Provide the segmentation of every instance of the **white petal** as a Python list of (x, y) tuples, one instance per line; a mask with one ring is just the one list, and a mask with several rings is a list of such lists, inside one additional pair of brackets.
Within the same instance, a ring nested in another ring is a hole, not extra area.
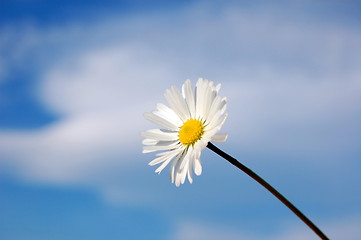
[(187, 170), (185, 169), (181, 169), (180, 167), (183, 161), (188, 161), (189, 157), (187, 155), (188, 152), (186, 150), (180, 157), (177, 162), (177, 164), (175, 168), (175, 182), (176, 186), (180, 186), (181, 182), (182, 184), (183, 175), (186, 174)]
[(179, 158), (181, 157), (182, 153), (178, 154), (180, 155), (177, 155), (176, 159), (171, 163), (170, 170), (170, 179), (172, 183), (175, 183), (175, 167), (177, 163)]
[(228, 116), (228, 114), (223, 114), (218, 120), (216, 124), (214, 125), (221, 127), (224, 123)]
[(209, 141), (203, 141), (205, 140), (201, 139), (198, 141), (199, 153), (199, 157), (201, 152), (205, 147), (206, 149), (208, 142)]
[(188, 171), (190, 161), (189, 157), (186, 161), (185, 167), (181, 170), (180, 177), (181, 184), (184, 184)]
[(208, 81), (207, 79), (208, 83), (208, 84), (211, 90), (214, 91), (215, 89), (214, 82), (212, 81)]
[(191, 162), (191, 166), (189, 167), (193, 168), (194, 171), (197, 176), (201, 175), (202, 169), (200, 158), (201, 156), (201, 151), (205, 148), (208, 142), (206, 142), (202, 140), (199, 140), (194, 146), (193, 158)]
[(166, 158), (166, 160), (154, 171), (159, 174), (161, 173), (161, 172), (169, 163), (174, 157), (174, 154), (173, 156)]
[(179, 187), (181, 182), (180, 179), (180, 175), (177, 171), (176, 169), (175, 172), (175, 184), (178, 188)]
[(192, 150), (190, 146), (186, 151), (185, 155), (181, 162), (180, 163), (179, 169), (182, 170), (183, 170), (183, 169), (185, 166), (190, 160), (190, 158), (193, 152), (193, 148)]
[(222, 142), (226, 141), (226, 140), (228, 136), (227, 134), (216, 134), (212, 136), (211, 139), (213, 141), (218, 142)]
[(221, 113), (224, 114), (226, 110), (227, 106), (227, 98), (225, 97), (221, 99), (223, 100), (222, 101), (220, 106), (221, 110)]
[(174, 86), (173, 86), (169, 89), (167, 89), (164, 95), (167, 101), (171, 107), (177, 114), (184, 123), (189, 117), (190, 116), (189, 111), (185, 102), (181, 94), (178, 89)]
[(194, 166), (193, 166), (195, 174), (198, 176), (201, 175), (202, 171), (202, 167), (200, 158), (196, 158), (194, 162)]
[(195, 106), (195, 98), (192, 87), (191, 82), (189, 79), (183, 84), (182, 88), (182, 92), (183, 96), (185, 99), (188, 106), (188, 107), (190, 114), (190, 118), (194, 118), (196, 117), (195, 112), (196, 111)]
[(204, 87), (203, 92), (204, 90), (203, 97), (203, 111), (202, 109), (203, 115), (202, 113), (201, 119), (205, 120), (207, 116), (211, 106), (213, 99), (216, 95), (216, 94), (212, 92), (210, 87), (209, 84), (206, 84)]
[(203, 98), (204, 98), (202, 102), (203, 108), (202, 112), (203, 112), (202, 116), (200, 117), (204, 120), (206, 119), (208, 115), (212, 105), (214, 101), (217, 96), (217, 92), (215, 87), (213, 81), (204, 80), (203, 91)]
[(167, 145), (160, 145), (148, 146), (144, 146), (143, 149), (143, 153), (147, 153), (156, 151), (169, 150), (174, 149), (176, 148), (176, 144), (171, 144)]
[(219, 109), (220, 111), (221, 102), (221, 98), (222, 97), (216, 96), (210, 108), (207, 116), (206, 117), (206, 121), (208, 124), (210, 118), (211, 120), (217, 112)]
[(142, 144), (145, 145), (156, 145), (158, 142), (158, 140), (152, 139), (143, 139)]
[(208, 124), (205, 128), (205, 132), (209, 131), (215, 128), (220, 128), (224, 123), (227, 117), (227, 114), (221, 115), (221, 110), (219, 110), (214, 116), (213, 118)]
[(175, 183), (176, 187), (179, 187), (180, 186), (180, 182), (179, 177), (177, 174), (175, 177)]
[(204, 115), (204, 90), (205, 86), (204, 83), (205, 81), (201, 78), (199, 78), (196, 85), (196, 117), (197, 119), (201, 119)]
[(208, 128), (209, 129), (215, 128), (214, 127), (218, 120), (221, 116), (221, 111), (219, 108), (216, 112), (216, 113), (213, 114), (212, 118), (208, 118), (206, 122), (205, 130), (206, 132)]
[[(181, 184), (183, 184), (186, 178), (188, 171), (189, 167), (190, 157), (189, 151), (187, 151), (186, 155), (184, 157), (181, 161), (179, 167), (178, 165), (177, 170), (178, 182), (179, 180)], [(183, 164), (183, 168), (182, 166)]]
[(141, 133), (141, 137), (142, 136), (146, 138), (152, 139), (160, 141), (166, 141), (177, 140), (178, 138), (178, 132), (174, 131), (175, 132), (156, 129), (151, 129)]
[(209, 120), (215, 117), (213, 116), (219, 111), (220, 111), (219, 115), (222, 115), (226, 109), (226, 98), (222, 98), (219, 96), (217, 96), (214, 100), (210, 108), (209, 113), (207, 117), (207, 122), (211, 121)]
[(194, 161), (194, 157), (188, 165), (187, 174), (188, 180), (192, 185), (193, 181), (192, 172), (193, 171), (192, 166)]
[(178, 127), (172, 123), (165, 119), (153, 113), (144, 113), (144, 117), (150, 121), (156, 124), (166, 128), (167, 129), (175, 131), (178, 131)]
[(156, 173), (160, 174), (164, 168), (168, 165), (171, 160), (170, 158), (168, 159), (161, 164), (155, 171)]
[(178, 154), (180, 153), (181, 149), (177, 149), (172, 151), (166, 152), (162, 152), (161, 156), (153, 160), (148, 164), (151, 166), (153, 166), (158, 164), (168, 159), (172, 159), (173, 158)]
[(221, 127), (213, 127), (215, 128), (206, 131), (202, 137), (202, 141), (203, 140), (207, 142), (212, 141), (212, 137), (217, 134)]
[(215, 88), (217, 92), (218, 93), (221, 87), (221, 86), (220, 82)]
[(173, 93), (173, 96), (175, 96), (175, 101), (176, 99), (179, 108), (185, 116), (185, 119), (189, 119), (190, 117), (189, 110), (184, 98), (183, 97), (181, 93), (178, 89), (177, 87), (173, 86), (172, 85), (171, 89)]
[(162, 117), (177, 126), (181, 126), (183, 123), (183, 122), (177, 113), (172, 109), (161, 103), (158, 103), (156, 106), (156, 111), (157, 115), (161, 116)]
[(172, 159), (167, 155), (163, 156), (162, 156), (155, 159), (148, 163), (148, 165), (153, 166), (161, 163), (168, 159)]

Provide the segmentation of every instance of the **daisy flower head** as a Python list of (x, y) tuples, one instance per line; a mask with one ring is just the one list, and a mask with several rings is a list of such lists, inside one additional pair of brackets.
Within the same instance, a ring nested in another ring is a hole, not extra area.
[(220, 83), (216, 87), (213, 82), (206, 79), (199, 78), (197, 82), (194, 91), (190, 80), (186, 80), (182, 87), (181, 92), (177, 87), (173, 86), (165, 92), (164, 97), (170, 106), (158, 103), (155, 110), (149, 113), (144, 114), (145, 118), (161, 127), (160, 129), (152, 129), (142, 132), (143, 139), (143, 153), (162, 151), (156, 154), (157, 157), (148, 164), (152, 165), (162, 164), (154, 171), (159, 174), (170, 162), (170, 176), (171, 182), (178, 186), (184, 183), (186, 176), (191, 184), (193, 181), (192, 174), (200, 175), (202, 171), (201, 158), (200, 160), (201, 152), (207, 145), (209, 141), (222, 142), (226, 140), (227, 134), (217, 134), (224, 123), (227, 116), (226, 112), (226, 98), (218, 95), (220, 88)]

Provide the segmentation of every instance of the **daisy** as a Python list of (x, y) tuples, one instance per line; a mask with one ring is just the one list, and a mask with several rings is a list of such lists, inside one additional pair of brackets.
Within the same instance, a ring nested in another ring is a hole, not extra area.
[(205, 79), (198, 79), (194, 92), (190, 80), (186, 80), (182, 87), (182, 92), (175, 85), (165, 91), (164, 95), (170, 107), (160, 103), (156, 104), (156, 109), (152, 112), (143, 114), (145, 118), (161, 127), (161, 129), (153, 129), (143, 132), (142, 135), (145, 139), (143, 141), (143, 153), (147, 153), (157, 151), (164, 151), (156, 154), (156, 158), (148, 164), (152, 165), (162, 164), (154, 171), (159, 174), (170, 162), (170, 176), (171, 182), (178, 186), (184, 183), (186, 176), (191, 184), (193, 182), (192, 173), (200, 175), (202, 171), (202, 167), (200, 158), (201, 152), (207, 145), (209, 141), (222, 142), (227, 138), (227, 134), (217, 134), (227, 117), (226, 110), (226, 98), (219, 97), (220, 84), (215, 86), (213, 82)]

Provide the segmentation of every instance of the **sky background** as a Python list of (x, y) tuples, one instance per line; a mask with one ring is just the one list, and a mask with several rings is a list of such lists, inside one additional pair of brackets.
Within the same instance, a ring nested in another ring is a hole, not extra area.
[(158, 175), (153, 172), (157, 168), (146, 165), (154, 158), (154, 154), (143, 154), (140, 132), (156, 126), (143, 119), (143, 113), (153, 110), (157, 102), (164, 102), (163, 92), (172, 85), (181, 86), (186, 79), (206, 78), (222, 84), (220, 95), (228, 98), (228, 118), (222, 130), (230, 135), (227, 141), (217, 145), (260, 175), (283, 194), (332, 239), (357, 240), (361, 234), (361, 1), (236, 1), (86, 1), (0, 0), (0, 240), (151, 239), (178, 240), (215, 239), (286, 240), (317, 239), (316, 235), (274, 197), (250, 178), (208, 149), (202, 152), (203, 173), (191, 185), (187, 182), (179, 188), (170, 183), (167, 169)]

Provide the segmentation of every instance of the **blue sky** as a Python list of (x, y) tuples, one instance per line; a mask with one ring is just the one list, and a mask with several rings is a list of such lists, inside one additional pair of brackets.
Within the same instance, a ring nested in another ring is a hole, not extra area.
[(316, 239), (315, 235), (287, 209), (265, 190), (247, 176), (207, 149), (202, 152), (203, 173), (191, 184), (187, 183), (178, 188), (171, 184), (166, 170), (159, 175), (147, 163), (155, 157), (151, 154), (142, 154), (140, 132), (155, 126), (143, 118), (143, 113), (153, 110), (157, 102), (164, 102), (163, 92), (172, 85), (181, 86), (185, 79), (203, 77), (222, 84), (220, 94), (228, 99), (228, 118), (222, 131), (230, 134), (228, 140), (218, 146), (261, 175), (298, 207), (332, 239), (358, 239), (360, 235), (361, 215), (361, 147), (361, 69), (361, 4), (357, 1), (279, 1), (271, 4), (267, 1), (141, 1), (20, 1), (0, 1), (0, 238), (6, 240), (41, 239), (165, 239), (169, 240), (196, 239)]

